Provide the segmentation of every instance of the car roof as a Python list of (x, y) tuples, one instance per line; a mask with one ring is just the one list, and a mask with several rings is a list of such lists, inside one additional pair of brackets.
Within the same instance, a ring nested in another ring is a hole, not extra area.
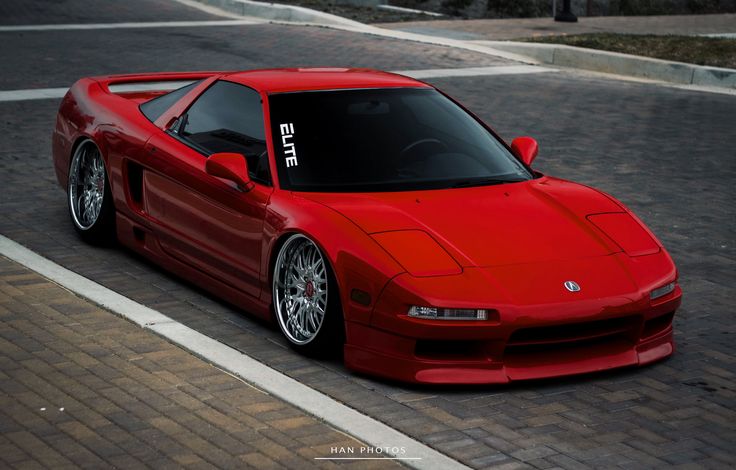
[(221, 78), (245, 85), (262, 92), (271, 93), (333, 89), (360, 88), (379, 88), (410, 87), (431, 88), (429, 85), (405, 76), (371, 69), (351, 68), (293, 68), (254, 70), (226, 74)]

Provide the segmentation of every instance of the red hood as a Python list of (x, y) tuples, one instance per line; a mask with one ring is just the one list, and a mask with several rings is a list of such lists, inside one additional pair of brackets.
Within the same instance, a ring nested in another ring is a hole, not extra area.
[(471, 188), (404, 192), (347, 194), (335, 193), (301, 193), (302, 196), (330, 207), (354, 222), (369, 234), (402, 230), (424, 230), (437, 241), (463, 266), (495, 266), (596, 257), (622, 251), (584, 218), (589, 214), (608, 212), (623, 212), (622, 208), (610, 199), (597, 191), (581, 185), (548, 177), (543, 177), (533, 181)]

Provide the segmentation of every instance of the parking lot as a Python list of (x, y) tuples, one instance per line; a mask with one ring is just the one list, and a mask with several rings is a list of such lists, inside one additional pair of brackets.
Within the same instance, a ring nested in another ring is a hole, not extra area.
[[(469, 466), (509, 468), (660, 467), (672, 465), (723, 469), (736, 465), (736, 378), (734, 295), (736, 273), (736, 96), (687, 90), (566, 70), (545, 73), (428, 79), (490, 123), (507, 141), (518, 135), (534, 135), (541, 147), (535, 165), (539, 171), (594, 186), (614, 195), (635, 211), (665, 244), (678, 265), (685, 300), (675, 319), (676, 354), (670, 359), (647, 367), (562, 379), (517, 383), (507, 386), (455, 387), (412, 386), (374, 379), (347, 371), (338, 360), (316, 360), (303, 357), (289, 349), (277, 328), (258, 321), (122, 248), (97, 248), (82, 244), (70, 224), (63, 190), (57, 184), (51, 163), (50, 140), (59, 99), (0, 102), (0, 233), (59, 264), (247, 354), (302, 383), (387, 424)], [(253, 25), (70, 30), (0, 31), (0, 91), (66, 87), (84, 75), (179, 70), (232, 70), (271, 67), (312, 66), (354, 66), (393, 70), (445, 69), (513, 64), (508, 60), (456, 49), (323, 28), (257, 23)], [(18, 0), (0, 5), (0, 25), (139, 21), (201, 21), (219, 19), (177, 3), (134, 0), (117, 7), (100, 7), (97, 2), (77, 1), (62, 10), (32, 9)], [(0, 370), (0, 384), (13, 382), (12, 371)], [(539, 243), (544, 243), (544, 229), (539, 230)]]

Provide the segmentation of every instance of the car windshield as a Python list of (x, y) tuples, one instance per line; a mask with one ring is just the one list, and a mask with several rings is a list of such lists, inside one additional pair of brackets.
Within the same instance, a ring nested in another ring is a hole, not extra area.
[(528, 180), (533, 176), (491, 132), (460, 107), (436, 90), (427, 88), (389, 88), (336, 90), (273, 94), (269, 98), (271, 125), (281, 188), (299, 191), (340, 192), (396, 191), (476, 186)]

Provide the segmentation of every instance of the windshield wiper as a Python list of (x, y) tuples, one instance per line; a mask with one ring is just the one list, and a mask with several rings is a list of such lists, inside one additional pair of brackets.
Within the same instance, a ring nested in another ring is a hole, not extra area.
[(491, 185), (495, 185), (507, 183), (518, 182), (525, 181), (525, 179), (513, 178), (491, 177), (493, 178), (476, 178), (458, 181), (450, 186), (452, 188), (460, 188)]

